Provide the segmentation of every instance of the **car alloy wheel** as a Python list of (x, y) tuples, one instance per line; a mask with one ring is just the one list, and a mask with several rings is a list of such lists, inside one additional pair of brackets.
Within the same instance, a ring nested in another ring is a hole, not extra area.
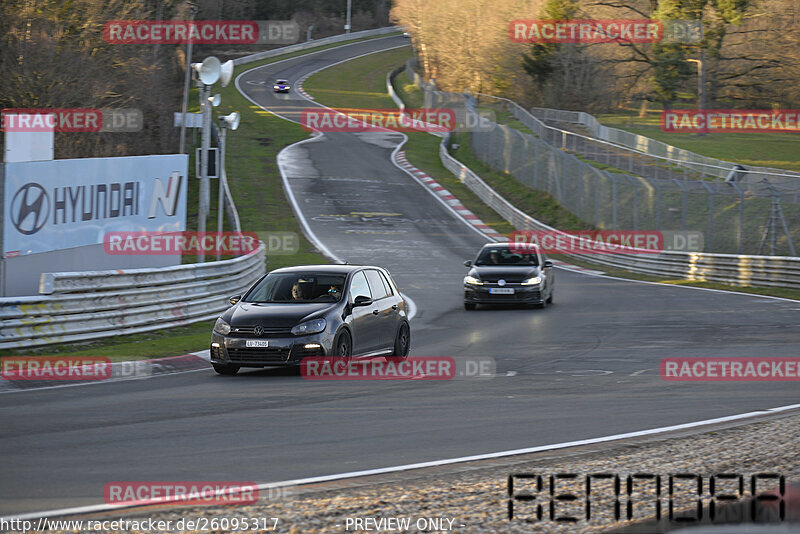
[(344, 330), (338, 334), (334, 344), (333, 352), (334, 351), (333, 356), (341, 358), (350, 358), (352, 355), (352, 341), (349, 333), (345, 330)]
[(392, 355), (389, 359), (395, 361), (401, 361), (407, 359), (410, 351), (410, 330), (408, 324), (404, 322), (399, 329), (395, 340), (394, 351)]

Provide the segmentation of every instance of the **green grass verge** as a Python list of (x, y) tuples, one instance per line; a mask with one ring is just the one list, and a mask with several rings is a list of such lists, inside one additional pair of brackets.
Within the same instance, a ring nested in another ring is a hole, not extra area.
[(374, 109), (396, 109), (395, 104), (386, 91), (386, 65), (391, 65), (390, 69), (404, 62), (411, 57), (411, 46), (404, 47), (371, 54), (324, 70), (308, 78), (302, 87), (319, 102), (327, 106), (337, 108)]
[[(232, 82), (227, 88), (215, 87), (215, 92), (221, 93), (222, 103), (215, 111), (216, 116), (226, 115), (235, 110), (241, 113), (241, 124), (236, 132), (228, 132), (226, 163), (229, 186), (238, 210), (243, 230), (256, 232), (263, 238), (270, 232), (294, 232), (299, 236), (300, 248), (298, 253), (289, 255), (268, 254), (267, 267), (272, 269), (290, 265), (328, 263), (327, 259), (316, 251), (303, 235), (285, 195), (276, 161), (277, 154), (283, 147), (309, 137), (299, 125), (282, 120), (262, 110), (241, 95)], [(92, 341), (52, 345), (26, 349), (4, 350), (4, 355), (44, 355), (62, 354), (107, 357), (114, 361), (141, 359), (188, 354), (208, 347), (213, 320), (188, 325), (138, 334), (121, 335)], [(252, 68), (342, 45), (384, 37), (378, 36), (331, 44), (286, 54), (235, 67), (234, 77)], [(192, 175), (187, 198), (187, 229), (197, 229), (198, 183)], [(218, 180), (211, 180), (211, 208), (207, 224), (207, 231), (216, 231)], [(199, 136), (191, 128), (187, 133), (187, 144), (190, 148), (190, 175), (194, 174), (194, 148), (199, 145)], [(199, 111), (196, 88), (190, 95), (188, 110), (193, 112)], [(195, 257), (185, 256), (184, 262), (195, 262)]]

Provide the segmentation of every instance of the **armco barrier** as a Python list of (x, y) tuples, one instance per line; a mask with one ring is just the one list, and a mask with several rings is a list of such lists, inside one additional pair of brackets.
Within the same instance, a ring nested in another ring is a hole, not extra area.
[(257, 250), (247, 255), (224, 261), (182, 265), (167, 268), (55, 273), (42, 273), (39, 296), (2, 298), (0, 302), (0, 349), (78, 341), (148, 331), (213, 319), (229, 306), (228, 297), (248, 288), (266, 272), (266, 246), (262, 242)]
[[(724, 179), (729, 175), (736, 165), (735, 163), (704, 156), (640, 135), (603, 125), (593, 116), (587, 113), (535, 107), (530, 110), (533, 115), (543, 120), (578, 125), (589, 131), (593, 137), (628, 149), (672, 162), (685, 164), (706, 175)], [(800, 178), (800, 173), (773, 168), (751, 166), (747, 165), (749, 174), (793, 178)]]
[(338, 35), (288, 46), (244, 56), (233, 60), (236, 66), (245, 64), (276, 56), (317, 47), (361, 38), (385, 35), (402, 31), (397, 27), (387, 27)]
[[(769, 287), (782, 287), (800, 289), (800, 257), (694, 253), (666, 251), (656, 254), (569, 254), (574, 257), (593, 263), (650, 275), (698, 281), (706, 281), (730, 284)], [(559, 231), (529, 216), (514, 206), (494, 190), (471, 170), (450, 155), (447, 149), (448, 139), (444, 138), (440, 145), (440, 157), (442, 164), (483, 201), (518, 230), (543, 230), (553, 232)], [(387, 79), (387, 89), (392, 94), (391, 77), (401, 71), (396, 68)], [(519, 113), (518, 119), (531, 119), (530, 113)]]

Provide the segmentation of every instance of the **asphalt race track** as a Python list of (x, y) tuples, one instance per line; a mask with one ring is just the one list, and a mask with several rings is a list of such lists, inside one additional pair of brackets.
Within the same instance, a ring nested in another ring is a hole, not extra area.
[[(245, 371), (236, 377), (218, 376), (210, 369), (142, 380), (0, 394), (0, 482), (0, 515), (103, 503), (103, 485), (113, 481), (154, 480), (275, 481), (346, 472), (550, 444), (666, 426), (800, 403), (797, 382), (679, 383), (662, 381), (657, 373), (660, 359), (672, 356), (783, 356), (800, 354), (800, 303), (745, 295), (632, 282), (558, 270), (555, 304), (545, 309), (491, 309), (464, 312), (460, 293), (463, 265), (486, 240), (447, 210), (435, 197), (389, 161), (392, 150), (403, 140), (400, 134), (327, 134), (285, 150), (281, 161), (298, 207), (315, 235), (333, 255), (351, 262), (386, 266), (418, 308), (411, 327), (413, 356), (495, 357), (498, 373), (490, 379), (439, 381), (309, 381), (284, 370)], [(270, 85), (273, 79), (286, 78), (292, 83), (323, 66), (376, 50), (409, 43), (394, 36), (337, 48), (248, 71), (236, 81), (249, 98), (278, 115), (296, 119), (298, 110), (313, 105), (296, 94), (273, 95)]]

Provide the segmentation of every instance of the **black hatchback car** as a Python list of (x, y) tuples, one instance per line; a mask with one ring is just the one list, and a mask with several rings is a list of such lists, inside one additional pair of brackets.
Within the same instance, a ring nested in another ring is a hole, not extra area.
[(513, 303), (520, 304), (533, 304), (543, 307), (553, 302), (555, 278), (553, 264), (548, 260), (537, 246), (532, 244), (491, 243), (483, 246), (474, 262), (466, 261), (464, 265), (471, 268), (464, 280), (464, 306), (466, 310), (474, 310), (478, 303), (491, 304)]
[(410, 331), (406, 303), (388, 272), (380, 267), (345, 265), (312, 265), (277, 269), (266, 274), (243, 296), (237, 295), (230, 298), (232, 306), (217, 319), (212, 332), (210, 354), (212, 366), (220, 374), (234, 375), (242, 367), (298, 366), (303, 358), (316, 356), (357, 357), (385, 356), (399, 358), (407, 357), (410, 345)]

